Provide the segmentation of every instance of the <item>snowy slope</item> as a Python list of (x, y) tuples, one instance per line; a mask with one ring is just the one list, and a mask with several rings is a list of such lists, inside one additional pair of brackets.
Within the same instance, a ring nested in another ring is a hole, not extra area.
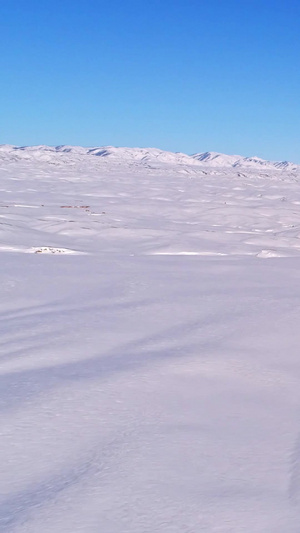
[(240, 156), (231, 155), (227, 155), (215, 152), (206, 152), (202, 153), (195, 153), (192, 157), (196, 160), (206, 165), (213, 166), (229, 167), (233, 166), (238, 161), (242, 159)]
[(241, 533), (298, 533), (300, 492), (300, 361), (299, 357), (300, 245), (300, 173), (298, 167), (239, 166), (224, 156), (222, 165), (154, 149), (1, 146), (0, 151), (0, 423), (1, 445), (0, 488), (0, 533)]
[(211, 166), (183, 154), (176, 154), (153, 149), (102, 148), (88, 149), (77, 147), (39, 147), (19, 148), (2, 146), (0, 214), (0, 250), (35, 251), (54, 251), (95, 254), (110, 252), (140, 254), (172, 254), (281, 256), (299, 255), (300, 249), (300, 192), (299, 188), (300, 172), (264, 167), (257, 169), (229, 165)]

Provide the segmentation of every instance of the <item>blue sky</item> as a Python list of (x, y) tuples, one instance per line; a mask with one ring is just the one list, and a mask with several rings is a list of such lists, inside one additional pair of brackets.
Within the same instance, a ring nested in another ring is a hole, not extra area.
[(51, 0), (16, 0), (0, 4), (1, 79), (0, 84), (0, 143), (23, 144), (76, 144), (80, 145), (153, 146), (168, 150), (190, 153), (209, 150), (274, 159), (287, 159), (300, 162), (300, 2), (295, 0), (228, 0), (147, 0), (143, 2), (135, 0)]

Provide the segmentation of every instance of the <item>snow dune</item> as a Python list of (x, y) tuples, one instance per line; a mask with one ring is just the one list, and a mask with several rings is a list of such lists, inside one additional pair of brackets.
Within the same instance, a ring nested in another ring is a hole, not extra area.
[(299, 170), (261, 166), (237, 168), (232, 164), (212, 165), (181, 154), (170, 154), (155, 150), (97, 148), (103, 155), (80, 147), (37, 147), (20, 149), (1, 147), (0, 218), (0, 349), (1, 410), (0, 531), (4, 533), (195, 533), (202, 532), (298, 533), (300, 492), (300, 386), (299, 334), (300, 269)]

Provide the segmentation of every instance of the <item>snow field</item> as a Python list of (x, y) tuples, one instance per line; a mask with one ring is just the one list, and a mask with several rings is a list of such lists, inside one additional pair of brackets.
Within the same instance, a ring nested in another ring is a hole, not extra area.
[(4, 533), (196, 533), (200, 532), (299, 533), (300, 472), (300, 402), (299, 315), (300, 285), (298, 172), (272, 170), (262, 174), (253, 168), (240, 174), (233, 167), (211, 167), (183, 162), (161, 162), (160, 156), (145, 163), (139, 155), (94, 157), (87, 156), (82, 149), (51, 154), (41, 146), (32, 157), (30, 149), (22, 150), (25, 160), (15, 160), (6, 149), (1, 171), (0, 234), (0, 412), (1, 420), (0, 531)]

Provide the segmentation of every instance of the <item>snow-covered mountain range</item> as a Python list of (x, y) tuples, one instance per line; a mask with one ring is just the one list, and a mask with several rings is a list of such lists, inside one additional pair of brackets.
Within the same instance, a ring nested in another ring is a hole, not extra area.
[(261, 169), (263, 168), (267, 169), (290, 170), (298, 170), (300, 166), (291, 162), (285, 161), (279, 161), (275, 162), (262, 159), (256, 156), (248, 157), (244, 157), (237, 155), (227, 155), (215, 152), (205, 152), (203, 153), (193, 154), (192, 157), (202, 163), (206, 165), (212, 166), (233, 167), (244, 167)]
[(190, 155), (179, 152), (174, 152), (166, 151), (155, 148), (132, 148), (107, 146), (99, 147), (87, 147), (60, 145), (55, 147), (42, 145), (38, 146), (24, 146), (0, 145), (0, 160), (37, 160), (53, 162), (65, 162), (84, 159), (88, 156), (96, 156), (110, 161), (116, 163), (132, 163), (145, 166), (150, 165), (167, 165), (165, 164), (209, 167), (240, 168), (244, 168), (262, 170), (281, 170), (296, 171), (300, 170), (300, 165), (295, 164), (287, 161), (278, 161), (274, 162), (265, 160), (255, 156), (251, 157), (245, 157), (237, 155), (228, 155), (215, 152), (202, 152)]

